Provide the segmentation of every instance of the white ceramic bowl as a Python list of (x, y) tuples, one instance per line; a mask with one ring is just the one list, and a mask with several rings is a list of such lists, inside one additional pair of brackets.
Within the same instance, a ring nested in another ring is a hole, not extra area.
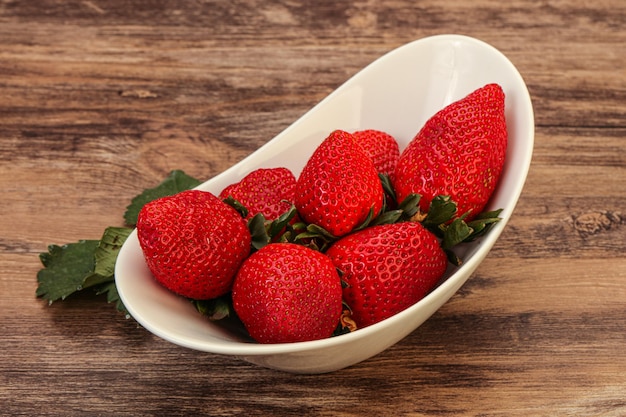
[(509, 137), (507, 157), (501, 180), (488, 208), (503, 208), (502, 220), (481, 240), (466, 245), (463, 250), (464, 264), (458, 268), (450, 267), (440, 285), (418, 303), (389, 319), (349, 334), (322, 340), (285, 344), (253, 344), (237, 330), (208, 320), (197, 312), (190, 302), (171, 293), (155, 282), (145, 264), (135, 231), (127, 240), (118, 257), (115, 272), (118, 291), (130, 314), (143, 326), (156, 335), (173, 343), (197, 350), (232, 356), (266, 367), (297, 373), (321, 373), (333, 371), (358, 363), (375, 355), (402, 339), (423, 323), (459, 289), (486, 256), (509, 220), (523, 187), (531, 160), (534, 138), (534, 119), (531, 101), (524, 81), (512, 63), (499, 51), (479, 40), (461, 35), (439, 35), (411, 42), (384, 55), (358, 73), (285, 130), (244, 160), (198, 187), (218, 194), (226, 185), (238, 180), (255, 168), (286, 166), (297, 175), (316, 146), (334, 129), (354, 130), (369, 128), (383, 130), (395, 136), (403, 148), (410, 141), (429, 117), (446, 105), (489, 83), (496, 82), (502, 86), (506, 95), (506, 114)]

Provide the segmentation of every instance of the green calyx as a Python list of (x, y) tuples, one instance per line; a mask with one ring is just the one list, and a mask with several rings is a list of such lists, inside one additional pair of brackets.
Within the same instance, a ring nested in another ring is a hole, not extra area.
[(396, 195), (390, 180), (386, 175), (379, 174), (384, 191), (391, 204), (397, 208), (390, 210), (386, 210), (371, 223), (374, 224), (385, 224), (406, 221), (418, 222), (437, 236), (440, 240), (442, 248), (446, 253), (450, 262), (458, 266), (463, 261), (451, 250), (459, 244), (473, 241), (487, 233), (495, 224), (501, 220), (500, 215), (502, 209), (482, 212), (469, 222), (465, 220), (469, 212), (457, 217), (457, 204), (450, 196), (440, 195), (433, 198), (426, 213), (421, 212), (419, 204), (422, 197), (418, 194), (410, 194), (402, 202), (398, 202)]
[(271, 221), (266, 219), (262, 213), (258, 213), (248, 220), (248, 225), (252, 238), (252, 250), (255, 251), (260, 249), (271, 242), (295, 242), (299, 227), (303, 226), (299, 223), (291, 223), (298, 213), (294, 205), (292, 205), (289, 210), (282, 214), (276, 219)]
[[(463, 262), (452, 250), (459, 244), (473, 241), (487, 233), (499, 220), (502, 209), (482, 212), (470, 221), (465, 221), (469, 213), (458, 216), (457, 203), (448, 195), (439, 195), (432, 199), (427, 212), (423, 212), (420, 208), (421, 194), (410, 194), (403, 201), (398, 202), (391, 182), (386, 175), (378, 174), (385, 194), (385, 200), (380, 213), (376, 214), (371, 210), (365, 220), (351, 231), (355, 232), (372, 226), (405, 222), (418, 222), (438, 237), (442, 248), (446, 253), (450, 262), (458, 266)], [(260, 213), (248, 220), (248, 226), (251, 232), (253, 250), (257, 250), (271, 242), (288, 242), (300, 244), (322, 252), (326, 251), (338, 238), (319, 225), (292, 221), (297, 215), (296, 207), (292, 205), (289, 210), (274, 221), (268, 221)], [(235, 200), (225, 202), (236, 208), (241, 205)]]
[(440, 240), (442, 248), (446, 253), (450, 262), (455, 265), (460, 265), (463, 261), (451, 250), (456, 246), (462, 243), (471, 242), (484, 235), (492, 228), (494, 224), (501, 220), (500, 215), (502, 209), (482, 212), (469, 222), (465, 220), (469, 212), (457, 218), (457, 203), (450, 196), (444, 195), (436, 196), (431, 202), (427, 213), (421, 213), (419, 209), (419, 195), (413, 194), (408, 196), (400, 205), (402, 212), (399, 216), (399, 221), (418, 221), (427, 229), (437, 236)]

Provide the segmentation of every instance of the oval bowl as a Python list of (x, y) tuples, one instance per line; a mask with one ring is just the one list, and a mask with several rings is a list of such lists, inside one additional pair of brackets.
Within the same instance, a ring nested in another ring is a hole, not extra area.
[(534, 115), (528, 90), (519, 72), (503, 54), (490, 45), (471, 37), (451, 34), (433, 36), (408, 43), (384, 55), (360, 71), (286, 129), (245, 159), (196, 188), (218, 194), (225, 186), (240, 179), (255, 168), (285, 166), (298, 175), (315, 148), (332, 130), (339, 129), (350, 131), (369, 128), (387, 131), (395, 137), (403, 149), (429, 117), (448, 104), (461, 98), (483, 85), (494, 82), (502, 86), (506, 96), (506, 115), (509, 138), (506, 162), (500, 181), (487, 209), (502, 208), (501, 220), (484, 238), (463, 246), (460, 254), (465, 261), (461, 267), (450, 267), (438, 286), (419, 302), (394, 316), (374, 325), (348, 334), (317, 341), (280, 344), (258, 344), (251, 341), (239, 327), (210, 321), (198, 313), (189, 301), (170, 292), (155, 282), (146, 266), (135, 232), (125, 242), (118, 257), (115, 270), (116, 283), (121, 299), (134, 319), (152, 333), (175, 344), (196, 350), (231, 356), (265, 367), (295, 373), (325, 373), (348, 367), (374, 356), (413, 332), (451, 297), (466, 281), (490, 251), (509, 220), (522, 190), (531, 161), (534, 138)]

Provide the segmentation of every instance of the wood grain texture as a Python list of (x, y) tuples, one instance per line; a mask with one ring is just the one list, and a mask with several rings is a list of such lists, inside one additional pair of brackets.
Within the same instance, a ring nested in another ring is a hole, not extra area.
[[(0, 414), (17, 416), (282, 415), (357, 416), (626, 416), (626, 78), (626, 6), (623, 1), (407, 1), (205, 1), (0, 1), (0, 328)], [(462, 33), (482, 39), (504, 52), (518, 68), (528, 84), (536, 114), (536, 145), (530, 173), (515, 214), (488, 258), (463, 288), (428, 321), (404, 340), (372, 359), (337, 373), (314, 376), (290, 375), (261, 368), (231, 358), (183, 349), (157, 338), (92, 294), (81, 294), (50, 306), (35, 297), (38, 256), (48, 245), (99, 238), (106, 225), (121, 225), (126, 204), (142, 189), (155, 185), (173, 168), (206, 180), (254, 151), (373, 59), (406, 42), (438, 33)]]

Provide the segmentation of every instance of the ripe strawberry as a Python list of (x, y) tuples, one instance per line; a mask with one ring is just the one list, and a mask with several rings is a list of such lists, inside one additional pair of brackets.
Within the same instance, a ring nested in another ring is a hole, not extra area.
[(297, 181), (295, 203), (298, 212), (304, 221), (320, 226), (335, 236), (345, 235), (364, 222), (373, 208), (374, 216), (381, 210), (383, 201), (383, 191), (377, 171), (371, 159), (356, 142), (351, 134), (337, 129), (330, 134), (314, 152), (306, 164)]
[(357, 142), (366, 152), (372, 159), (376, 168), (379, 173), (392, 177), (400, 155), (399, 146), (395, 138), (389, 134), (380, 130), (368, 129), (353, 132), (352, 134)]
[(422, 211), (426, 212), (432, 199), (438, 195), (448, 195), (458, 204), (458, 216), (471, 211), (465, 220), (469, 221), (482, 211), (495, 188), (503, 167), (507, 144), (507, 132), (504, 110), (504, 92), (498, 84), (489, 84), (476, 90), (464, 98), (447, 106), (430, 118), (400, 156), (393, 181), (398, 201), (401, 201), (411, 193), (421, 194), (420, 206)]
[(326, 254), (343, 274), (342, 279), (347, 285), (343, 290), (343, 298), (352, 311), (352, 316), (358, 327), (363, 328), (381, 321), (411, 306), (425, 296), (444, 274), (447, 266), (447, 259), (435, 236), (419, 223), (403, 222), (373, 226), (354, 233), (340, 239), (329, 248)]
[(282, 214), (289, 210), (294, 199), (296, 183), (296, 178), (289, 169), (282, 167), (264, 169), (263, 168), (254, 170), (247, 175), (239, 182), (228, 186), (220, 193), (219, 198), (224, 199), (231, 196), (245, 207), (248, 211), (247, 220), (258, 213), (262, 213), (267, 220), (275, 220)]
[(340, 278), (331, 260), (323, 254), (303, 246), (291, 243), (270, 243), (244, 261), (235, 279), (232, 292), (233, 305), (236, 312), (251, 336), (260, 343), (283, 343), (313, 340), (330, 337), (337, 326), (342, 311), (341, 284)]
[(137, 224), (137, 235), (148, 267), (157, 281), (170, 290), (185, 297), (200, 300), (214, 298), (230, 291), (234, 277), (241, 263), (250, 252), (251, 236), (245, 222), (237, 211), (210, 193), (196, 190), (189, 190), (171, 196), (158, 199), (146, 204), (139, 213)]

